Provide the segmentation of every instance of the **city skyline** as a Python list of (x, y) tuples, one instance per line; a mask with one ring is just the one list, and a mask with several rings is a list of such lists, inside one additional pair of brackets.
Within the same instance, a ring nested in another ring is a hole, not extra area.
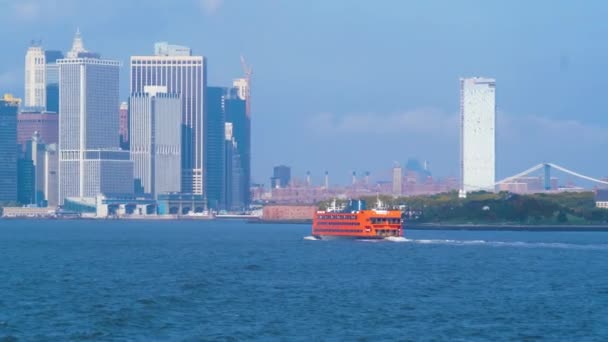
[[(121, 29), (102, 30), (95, 25), (115, 14), (102, 6), (93, 20), (83, 23), (81, 19), (92, 12), (72, 1), (59, 1), (55, 9), (49, 9), (43, 2), (29, 1), (32, 6), (61, 17), (63, 9), (72, 14), (61, 27), (35, 10), (26, 15), (25, 10), (8, 6), (14, 17), (4, 19), (12, 26), (3, 34), (13, 42), (22, 42), (16, 57), (9, 51), (0, 70), (0, 81), (7, 85), (6, 91), (22, 95), (23, 75), (10, 69), (23, 62), (23, 52), (32, 38), (41, 39), (44, 47), (65, 50), (66, 40), (79, 25), (98, 51), (126, 62), (129, 56), (149, 51), (151, 43), (164, 40), (186, 45), (209, 58), (213, 66), (208, 83), (220, 86), (241, 73), (237, 57), (242, 54), (257, 68), (254, 80), (253, 181), (265, 183), (274, 165), (288, 164), (301, 173), (313, 169), (313, 175), (329, 170), (331, 175), (348, 174), (351, 169), (363, 170), (371, 168), (353, 156), (328, 157), (324, 151), (331, 145), (340, 150), (355, 145), (363, 154), (376, 153), (383, 169), (370, 169), (375, 176), (394, 163), (414, 156), (430, 161), (437, 176), (458, 176), (458, 131), (453, 125), (458, 119), (458, 78), (470, 75), (491, 75), (501, 84), (497, 112), (497, 179), (503, 178), (541, 161), (552, 161), (598, 177), (605, 176), (605, 171), (591, 156), (600, 152), (608, 143), (602, 132), (608, 124), (603, 117), (599, 89), (605, 88), (606, 52), (598, 38), (607, 30), (588, 18), (599, 18), (608, 11), (608, 6), (595, 3), (577, 7), (540, 1), (531, 5), (523, 2), (469, 6), (436, 2), (417, 4), (350, 2), (338, 1), (310, 7), (297, 3), (282, 4), (269, 1), (250, 3), (226, 1), (212, 13), (201, 9), (198, 2), (186, 3), (176, 11), (185, 18), (175, 25), (160, 25), (156, 31), (142, 30), (127, 19)], [(145, 5), (137, 8), (138, 14), (157, 19), (165, 5)], [(254, 26), (246, 14), (252, 12), (273, 20), (267, 24)], [(435, 12), (439, 5), (443, 8), (435, 24), (416, 19)], [(126, 71), (124, 65), (121, 71), (121, 101), (127, 98)], [(302, 18), (314, 17), (318, 27), (302, 30)], [(367, 30), (355, 26), (364, 17), (377, 25)], [(129, 3), (117, 6), (120, 14), (135, 10)], [(551, 6), (556, 16), (542, 16), (545, 6)], [(233, 39), (229, 43), (214, 32), (230, 34)], [(564, 17), (570, 18), (567, 31), (561, 24)], [(361, 135), (373, 143), (359, 145)], [(272, 29), (274, 24), (284, 26), (283, 33)], [(276, 147), (274, 141), (294, 141)], [(343, 27), (330, 26), (336, 19)], [(563, 137), (557, 143), (550, 143), (557, 136)], [(387, 37), (380, 42), (375, 39), (378, 35)], [(541, 79), (543, 88), (533, 87)], [(358, 78), (350, 77), (356, 70)]]

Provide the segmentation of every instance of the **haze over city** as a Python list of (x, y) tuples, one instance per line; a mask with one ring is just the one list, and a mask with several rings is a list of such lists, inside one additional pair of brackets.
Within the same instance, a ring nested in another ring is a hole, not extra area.
[(83, 2), (72, 0), (40, 1), (2, 1), (0, 39), (6, 42), (0, 69), (0, 87), (7, 92), (23, 96), (23, 55), (32, 39), (41, 40), (45, 47), (68, 50), (77, 26), (82, 32), (88, 47), (108, 58), (121, 60), (121, 99), (128, 98), (128, 56), (149, 53), (155, 41), (166, 41), (191, 47), (195, 53), (208, 57), (209, 84), (226, 85), (242, 74), (239, 56), (243, 54), (254, 69), (252, 88), (252, 181), (266, 183), (274, 165), (287, 164), (293, 167), (293, 175), (303, 177), (308, 169), (319, 184), (326, 169), (334, 182), (348, 183), (351, 170), (370, 171), (374, 177), (389, 179), (393, 161), (404, 163), (410, 156), (429, 161), (435, 176), (458, 176), (458, 143), (459, 77), (482, 76), (496, 78), (497, 128), (497, 180), (541, 162), (553, 162), (598, 178), (606, 175), (603, 163), (596, 161), (608, 144), (603, 94), (608, 87), (608, 51), (603, 41), (608, 29), (602, 22), (608, 12), (608, 5), (596, 0), (577, 7), (551, 1), (494, 3), (480, 1), (407, 3), (398, 1), (316, 1), (302, 2), (217, 0), (211, 1), (184, 1), (179, 3), (102, 1)]

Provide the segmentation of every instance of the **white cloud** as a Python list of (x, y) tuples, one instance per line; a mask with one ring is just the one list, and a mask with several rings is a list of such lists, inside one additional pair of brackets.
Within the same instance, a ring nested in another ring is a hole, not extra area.
[(225, 0), (199, 0), (199, 3), (204, 12), (209, 15), (216, 13), (222, 5), (224, 1)]
[(42, 12), (42, 2), (38, 1), (29, 1), (25, 0), (23, 1), (19, 1), (13, 4), (13, 9), (15, 14), (18, 19), (30, 21), (30, 20), (34, 20), (38, 18)]

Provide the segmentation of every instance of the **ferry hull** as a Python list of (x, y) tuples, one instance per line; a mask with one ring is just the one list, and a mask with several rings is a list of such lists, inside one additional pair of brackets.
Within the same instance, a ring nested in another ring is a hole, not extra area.
[(318, 211), (313, 218), (312, 235), (323, 239), (382, 239), (389, 237), (403, 237), (401, 213), (399, 210), (389, 210), (363, 209), (365, 210), (343, 211), (338, 212), (330, 211)]
[(385, 239), (385, 237), (375, 236), (352, 236), (343, 235), (345, 236), (339, 235), (315, 235), (314, 237), (320, 240), (380, 240)]

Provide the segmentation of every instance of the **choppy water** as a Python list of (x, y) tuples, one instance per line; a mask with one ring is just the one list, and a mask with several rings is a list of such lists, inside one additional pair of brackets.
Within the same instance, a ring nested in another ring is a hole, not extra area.
[(4, 221), (0, 221), (0, 340), (278, 340), (558, 340), (608, 340), (608, 233), (419, 231), (409, 231), (404, 242), (338, 241), (314, 241), (304, 238), (311, 234), (307, 225), (256, 225), (236, 222)]

